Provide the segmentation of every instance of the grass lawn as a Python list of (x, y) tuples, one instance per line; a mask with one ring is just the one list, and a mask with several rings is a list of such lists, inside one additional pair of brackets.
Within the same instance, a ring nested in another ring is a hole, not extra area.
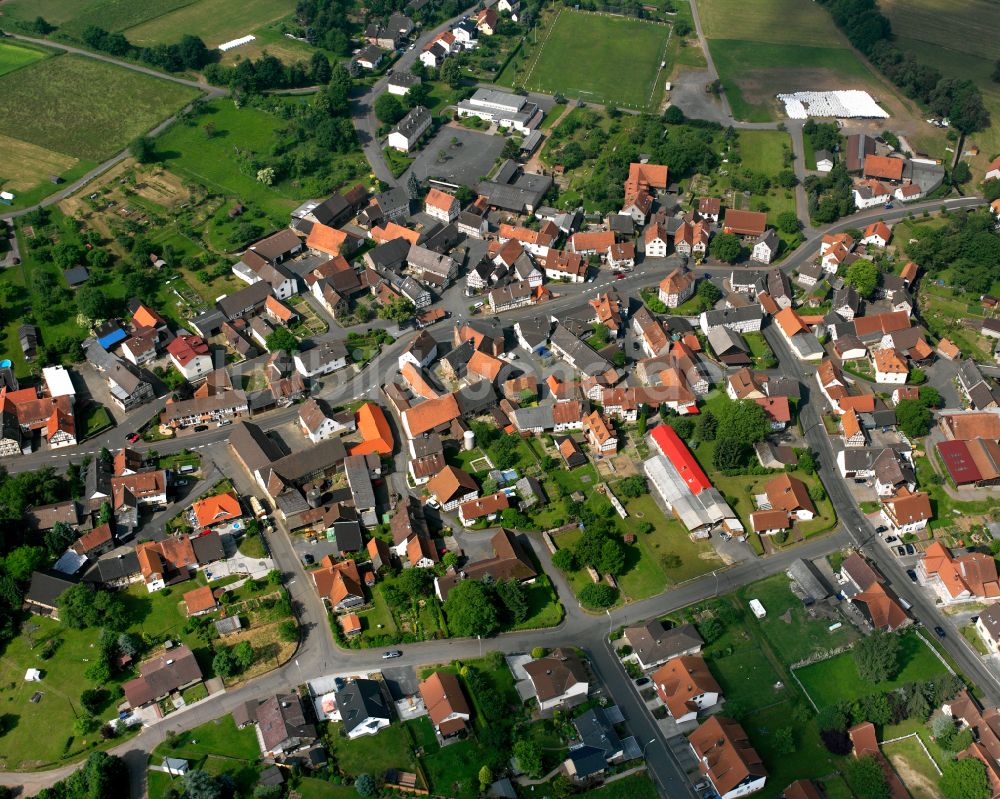
[[(797, 779), (808, 778), (835, 771), (838, 759), (827, 750), (820, 739), (818, 728), (814, 719), (801, 723), (790, 719), (791, 703), (786, 702), (754, 713), (743, 723), (752, 743), (764, 762), (768, 771), (768, 784), (763, 794), (771, 796), (779, 796), (782, 788)], [(775, 744), (775, 734), (780, 728), (792, 728), (795, 751), (785, 755)]]
[(553, 627), (561, 622), (564, 612), (552, 583), (548, 578), (543, 576), (537, 579), (531, 584), (525, 586), (529, 611), (527, 619), (520, 624), (515, 626), (514, 629), (533, 629)]
[(759, 0), (751, 5), (738, 0), (698, 0), (698, 9), (705, 37), (709, 39), (731, 39), (738, 38), (755, 41), (802, 45), (830, 46), (831, 37), (841, 37), (832, 25), (829, 15), (821, 6), (814, 4), (805, 5), (797, 0)]
[(7, 74), (46, 57), (48, 53), (40, 48), (5, 42), (0, 42), (0, 76)]
[(355, 799), (358, 795), (354, 788), (341, 785), (335, 785), (324, 780), (308, 777), (302, 777), (295, 791), (301, 799)]
[(883, 752), (893, 765), (913, 799), (938, 799), (940, 792), (938, 788), (939, 772), (915, 737), (905, 739), (881, 746)]
[(371, 608), (358, 612), (362, 627), (361, 637), (363, 641), (388, 635), (395, 636), (399, 631), (382, 593), (382, 583), (377, 583), (372, 590), (372, 596), (373, 600)]
[[(97, 25), (114, 32), (120, 31), (189, 4), (193, 0), (145, 0), (141, 3), (137, 3), (132, 0), (96, 0), (95, 2), (75, 3), (62, 3), (66, 7), (72, 10), (72, 17), (59, 24), (60, 32), (77, 38), (88, 25)], [(42, 0), (41, 5), (47, 5), (50, 0)], [(48, 21), (55, 22), (52, 18), (43, 14)]]
[(340, 768), (349, 775), (356, 776), (362, 773), (381, 774), (392, 768), (408, 771), (413, 771), (415, 764), (415, 760), (411, 747), (409, 736), (403, 726), (396, 724), (382, 730), (375, 736), (364, 736), (351, 740), (341, 735), (342, 724), (330, 723), (327, 738), (331, 753), (336, 759)]
[(590, 799), (657, 799), (658, 793), (655, 786), (647, 775), (645, 773), (632, 775), (580, 795)]
[(173, 749), (165, 741), (155, 748), (153, 754), (160, 757), (175, 757), (196, 760), (209, 756), (219, 756), (251, 761), (258, 760), (260, 753), (255, 731), (252, 727), (237, 729), (231, 715), (226, 715), (187, 731), (179, 733)]
[(748, 617), (748, 622), (759, 627), (777, 655), (787, 664), (795, 663), (818, 651), (829, 650), (848, 644), (857, 639), (858, 635), (852, 625), (845, 623), (838, 630), (831, 632), (827, 629), (835, 620), (822, 618), (814, 619), (809, 617), (801, 601), (791, 591), (788, 577), (782, 573), (757, 582), (740, 590), (739, 595), (746, 603), (752, 598), (759, 599), (767, 611), (766, 617), (759, 620)]
[(927, 725), (916, 719), (907, 719), (897, 725), (888, 725), (883, 728), (881, 736), (883, 740), (901, 737), (912, 734), (916, 734), (924, 744), (937, 765), (942, 768), (953, 758), (952, 754), (942, 749), (934, 740)]
[(203, 39), (210, 49), (226, 41), (245, 35), (257, 27), (290, 14), (294, 9), (294, 4), (288, 0), (245, 0), (237, 5), (227, 0), (198, 0), (174, 11), (151, 19), (126, 31), (126, 37), (134, 44), (142, 46), (177, 42), (185, 34), (197, 35)]
[(817, 706), (823, 707), (841, 700), (851, 700), (868, 693), (883, 692), (907, 683), (930, 680), (946, 671), (931, 649), (911, 630), (900, 637), (900, 660), (902, 667), (899, 673), (893, 680), (873, 685), (868, 684), (859, 678), (852, 652), (846, 652), (833, 658), (804, 667), (796, 672), (798, 678)]
[(479, 795), (478, 774), (479, 765), (483, 760), (479, 743), (473, 739), (469, 738), (439, 749), (435, 744), (436, 751), (425, 750), (425, 755), (421, 760), (431, 784), (431, 790), (436, 794), (443, 795), (457, 799), (473, 799)]
[(97, 405), (91, 405), (87, 409), (83, 419), (83, 427), (81, 440), (85, 439), (111, 426), (112, 422), (109, 412), (103, 406)]
[(742, 166), (757, 172), (772, 175), (784, 168), (784, 152), (791, 149), (791, 140), (788, 132), (778, 131), (756, 130), (740, 130), (739, 135), (739, 150), (742, 161)]
[(934, 472), (934, 468), (926, 455), (913, 459), (916, 469), (918, 486), (922, 490), (928, 492), (934, 517), (930, 524), (932, 528), (937, 529), (951, 526), (955, 519), (960, 516), (981, 515), (988, 514), (995, 510), (996, 504), (990, 500), (970, 501), (963, 501), (955, 500), (944, 490), (943, 486), (932, 483), (929, 479)]
[[(566, 96), (594, 102), (607, 102), (640, 109), (649, 106), (658, 77), (659, 65), (663, 59), (670, 28), (662, 24), (563, 9), (549, 29), (543, 34), (547, 37), (523, 82), (525, 88), (551, 93), (560, 92)], [(622, 64), (628, 64), (628, 70), (622, 71)], [(587, 53), (587, 58), (580, 58), (580, 53)]]
[(27, 65), (0, 78), (0, 93), (5, 99), (5, 111), (0, 127), (0, 133), (80, 159), (103, 160), (149, 129), (166, 116), (199, 95), (196, 90), (83, 56), (61, 55)]
[(752, 643), (744, 643), (734, 648), (732, 654), (710, 659), (711, 670), (717, 679), (727, 700), (739, 702), (741, 706), (754, 710), (772, 705), (787, 698), (789, 693), (787, 688), (775, 688), (776, 684), (783, 679), (761, 647)]

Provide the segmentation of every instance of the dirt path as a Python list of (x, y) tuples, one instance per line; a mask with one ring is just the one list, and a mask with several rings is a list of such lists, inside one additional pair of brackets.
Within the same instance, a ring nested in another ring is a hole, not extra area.
[(941, 795), (939, 788), (925, 775), (911, 767), (906, 757), (899, 754), (890, 754), (889, 759), (893, 767), (906, 787), (915, 799), (938, 799)]

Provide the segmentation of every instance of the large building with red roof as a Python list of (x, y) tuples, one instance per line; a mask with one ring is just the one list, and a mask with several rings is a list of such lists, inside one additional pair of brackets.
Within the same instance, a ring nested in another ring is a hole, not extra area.
[(648, 434), (654, 454), (644, 462), (644, 472), (663, 501), (692, 534), (698, 537), (707, 537), (713, 529), (722, 526), (727, 532), (743, 535), (743, 527), (735, 513), (711, 482), (689, 449), (671, 427), (661, 423)]

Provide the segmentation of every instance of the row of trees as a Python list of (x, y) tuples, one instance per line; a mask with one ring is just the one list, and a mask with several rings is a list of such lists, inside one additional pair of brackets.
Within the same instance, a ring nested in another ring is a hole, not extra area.
[(984, 129), (989, 126), (990, 119), (978, 88), (971, 80), (945, 78), (939, 70), (918, 62), (910, 55), (905, 54), (893, 45), (890, 21), (879, 10), (875, 0), (820, 0), (830, 11), (834, 20), (850, 41), (908, 96), (928, 106), (936, 113), (951, 120), (952, 125), (964, 134)]
[(208, 49), (200, 37), (192, 35), (184, 35), (179, 43), (168, 45), (161, 44), (150, 47), (139, 47), (134, 45), (120, 32), (110, 32), (96, 25), (89, 25), (81, 33), (81, 40), (89, 47), (116, 57), (140, 60), (169, 72), (178, 72), (186, 70), (200, 70), (218, 59), (220, 51)]

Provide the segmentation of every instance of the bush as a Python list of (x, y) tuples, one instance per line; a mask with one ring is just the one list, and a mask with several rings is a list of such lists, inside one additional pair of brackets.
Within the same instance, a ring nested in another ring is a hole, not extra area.
[(548, 650), (544, 647), (534, 647), (531, 651), (531, 657), (534, 659), (539, 659), (546, 656)]
[(594, 608), (608, 608), (615, 604), (619, 595), (619, 591), (604, 583), (586, 585), (580, 592), (579, 598), (581, 602), (585, 607)]

